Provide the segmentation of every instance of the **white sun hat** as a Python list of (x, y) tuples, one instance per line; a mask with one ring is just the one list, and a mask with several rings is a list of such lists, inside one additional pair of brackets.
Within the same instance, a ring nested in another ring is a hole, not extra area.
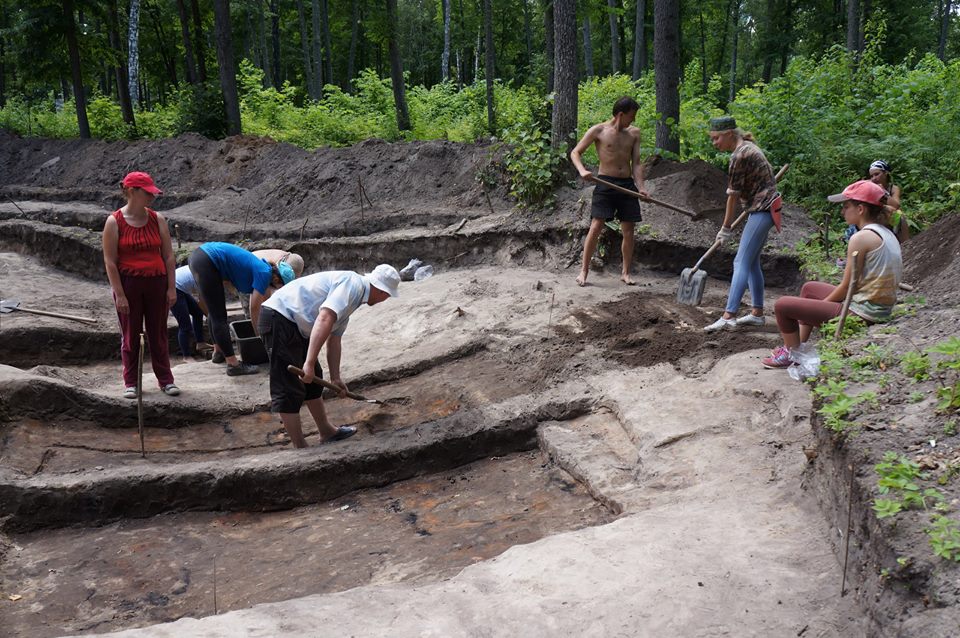
[(398, 288), (401, 280), (398, 272), (393, 266), (386, 264), (380, 264), (371, 272), (366, 274), (365, 277), (370, 284), (383, 291), (395, 298), (399, 296)]

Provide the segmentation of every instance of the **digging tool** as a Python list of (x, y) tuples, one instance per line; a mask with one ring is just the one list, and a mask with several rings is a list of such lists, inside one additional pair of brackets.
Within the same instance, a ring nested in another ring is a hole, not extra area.
[[(356, 401), (380, 405), (407, 405), (412, 401), (407, 397), (390, 398), (385, 400), (371, 399), (349, 391), (344, 395)], [(338, 393), (343, 392), (340, 387), (319, 377), (315, 377), (311, 382)], [(302, 369), (292, 365), (287, 366), (288, 371), (302, 377), (304, 373)]]
[(0, 301), (0, 313), (9, 313), (16, 310), (33, 314), (66, 319), (91, 324), (99, 323), (97, 319), (39, 310), (22, 307), (18, 299), (6, 299)]
[(661, 201), (651, 197), (642, 195), (638, 192), (616, 185), (592, 175), (585, 179), (604, 185), (617, 191), (637, 198), (643, 201), (663, 207), (685, 215), (693, 219), (698, 219), (699, 215), (695, 213), (666, 202)]
[[(709, 258), (722, 243), (718, 238), (713, 244), (696, 263), (693, 268), (687, 268), (682, 271), (677, 293), (677, 303), (696, 306), (701, 304), (705, 288), (708, 273), (700, 268), (704, 261)], [(731, 231), (745, 220), (749, 213), (743, 211), (731, 225)], [(778, 182), (788, 169), (790, 164), (785, 164), (774, 177)]]
[(858, 282), (859, 270), (857, 259), (860, 251), (852, 251), (850, 258), (852, 260), (851, 267), (851, 276), (842, 307), (834, 337), (835, 340), (840, 338), (849, 310), (849, 308), (854, 291)]
[(145, 459), (145, 437), (143, 415), (143, 360), (145, 347), (144, 342), (144, 336), (142, 332), (139, 338), (140, 346), (138, 358), (137, 396), (138, 427), (141, 451), (141, 457)]

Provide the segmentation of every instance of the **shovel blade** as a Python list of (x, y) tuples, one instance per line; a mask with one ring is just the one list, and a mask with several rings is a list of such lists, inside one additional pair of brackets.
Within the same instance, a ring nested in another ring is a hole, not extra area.
[(696, 306), (701, 304), (705, 288), (707, 275), (706, 271), (702, 270), (698, 270), (694, 273), (692, 268), (687, 268), (682, 271), (677, 293), (677, 302), (683, 304)]
[(8, 313), (12, 312), (17, 309), (20, 305), (20, 300), (16, 299), (6, 299), (4, 300), (0, 300), (0, 313)]

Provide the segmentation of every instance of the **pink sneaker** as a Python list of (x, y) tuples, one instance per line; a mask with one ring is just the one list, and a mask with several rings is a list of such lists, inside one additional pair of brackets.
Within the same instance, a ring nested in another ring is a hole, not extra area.
[(788, 348), (784, 346), (780, 346), (771, 352), (771, 355), (762, 360), (762, 365), (769, 369), (775, 369), (786, 368), (793, 364), (793, 363), (790, 357), (790, 352)]

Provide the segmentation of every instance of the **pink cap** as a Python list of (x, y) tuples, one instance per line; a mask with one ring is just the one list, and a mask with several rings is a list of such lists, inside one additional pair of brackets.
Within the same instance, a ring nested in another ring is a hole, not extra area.
[(827, 197), (828, 201), (835, 203), (840, 203), (849, 200), (853, 200), (874, 205), (881, 205), (887, 194), (882, 187), (870, 180), (860, 180), (849, 185), (839, 194), (832, 195)]
[(123, 187), (130, 188), (139, 188), (154, 195), (161, 195), (162, 191), (158, 188), (149, 174), (145, 172), (129, 172), (124, 178), (122, 182)]

